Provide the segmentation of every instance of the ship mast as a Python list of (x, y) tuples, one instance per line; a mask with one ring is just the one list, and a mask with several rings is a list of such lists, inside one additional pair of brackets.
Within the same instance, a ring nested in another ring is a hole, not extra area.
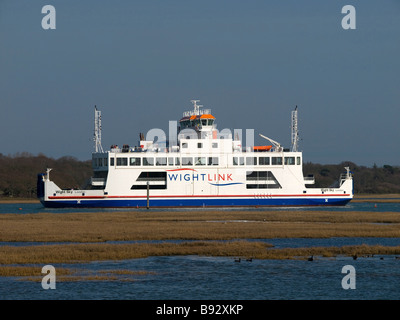
[(195, 115), (199, 115), (199, 108), (203, 106), (200, 105), (197, 105), (197, 102), (200, 102), (200, 100), (191, 100), (192, 104), (193, 102), (194, 109), (194, 113)]
[(297, 152), (298, 150), (299, 135), (298, 132), (298, 122), (297, 109), (297, 105), (296, 105), (295, 109), (291, 114), (291, 136), (292, 148), (292, 152)]
[(104, 152), (101, 144), (101, 111), (98, 110), (96, 106), (95, 107), (95, 113), (94, 130), (95, 153), (101, 152), (102, 153)]

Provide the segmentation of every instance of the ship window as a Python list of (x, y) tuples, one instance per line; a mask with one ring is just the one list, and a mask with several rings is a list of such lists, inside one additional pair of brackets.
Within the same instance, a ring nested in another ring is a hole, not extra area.
[(182, 148), (188, 148), (188, 143), (182, 143)]
[(213, 125), (214, 121), (214, 119), (208, 119), (208, 125)]
[(277, 180), (271, 171), (247, 171), (246, 174), (246, 182), (247, 180), (246, 187), (248, 189), (280, 189), (281, 187), (280, 183)]
[(202, 143), (198, 143), (197, 146), (199, 148), (203, 148), (203, 144)]
[(176, 166), (180, 165), (180, 158), (176, 157), (175, 160), (175, 165), (178, 165)]
[(207, 119), (202, 119), (201, 122), (203, 126), (206, 126), (207, 124)]
[(168, 165), (173, 166), (174, 164), (174, 158), (170, 157), (168, 159)]
[(244, 157), (233, 157), (233, 165), (239, 165), (243, 166), (244, 164)]
[(219, 163), (219, 158), (217, 157), (208, 157), (208, 165), (218, 165)]
[(131, 157), (130, 160), (130, 166), (140, 166), (141, 164), (141, 158), (133, 157), (135, 158)]
[(282, 165), (282, 157), (272, 157), (272, 165)]
[(163, 166), (167, 165), (167, 159), (166, 157), (164, 158), (165, 157), (159, 158), (157, 156), (156, 161), (156, 166)]
[(100, 167), (103, 166), (103, 159), (101, 158), (98, 159), (98, 164)]
[(110, 166), (114, 166), (114, 158), (110, 158)]
[(295, 157), (285, 157), (284, 160), (285, 165), (295, 165)]
[(108, 158), (104, 158), (103, 160), (105, 160), (103, 162), (104, 166), (108, 166)]
[(218, 148), (218, 143), (212, 143), (212, 148)]
[(297, 165), (301, 165), (301, 158), (299, 157), (297, 157)]
[(182, 157), (182, 165), (193, 165), (193, 158), (191, 157)]
[(153, 166), (154, 164), (154, 158), (145, 157), (144, 159), (143, 157), (143, 165), (146, 166)]
[(246, 165), (257, 165), (257, 157), (246, 157)]
[(117, 158), (117, 166), (127, 166), (127, 158)]
[(259, 157), (259, 165), (269, 165), (270, 163), (270, 158), (268, 157)]
[(206, 157), (195, 157), (195, 165), (205, 165), (206, 163)]
[(97, 167), (98, 165), (97, 158), (93, 158), (92, 161), (93, 167)]
[(131, 190), (143, 190), (147, 189), (147, 182), (149, 182), (149, 189), (167, 189), (167, 173), (165, 172), (141, 172), (134, 185), (132, 185)]

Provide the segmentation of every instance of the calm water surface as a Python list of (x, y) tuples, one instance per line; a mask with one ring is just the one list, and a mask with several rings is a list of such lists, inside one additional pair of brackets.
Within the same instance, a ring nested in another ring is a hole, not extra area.
[[(78, 274), (95, 274), (100, 270), (126, 270), (137, 271), (144, 270), (150, 273), (139, 275), (120, 275), (117, 280), (101, 281), (84, 281), (56, 282), (56, 290), (44, 290), (39, 282), (25, 281), (15, 277), (0, 277), (0, 299), (5, 300), (57, 299), (68, 300), (72, 299), (143, 300), (219, 300), (223, 299), (230, 300), (294, 300), (299, 299), (314, 300), (337, 299), (378, 300), (383, 299), (396, 300), (400, 299), (400, 258), (387, 256), (359, 257), (356, 261), (349, 257), (324, 258), (315, 256), (314, 261), (296, 260), (259, 260), (235, 262), (232, 258), (217, 257), (185, 256), (153, 257), (120, 261), (108, 261), (79, 264), (54, 264), (54, 268), (62, 267), (75, 269)], [(328, 239), (263, 239), (277, 247), (335, 246), (364, 244), (400, 245), (399, 238), (330, 238)], [(311, 208), (306, 210), (355, 211), (400, 212), (400, 203), (377, 203), (376, 207), (370, 203), (354, 203), (345, 207), (331, 208)], [(0, 204), (0, 213), (7, 213), (74, 212), (69, 209), (45, 209), (39, 204)], [(355, 269), (356, 289), (342, 289), (342, 279), (347, 275), (341, 271), (344, 265), (352, 265)], [(97, 209), (85, 209), (80, 211), (100, 211)]]

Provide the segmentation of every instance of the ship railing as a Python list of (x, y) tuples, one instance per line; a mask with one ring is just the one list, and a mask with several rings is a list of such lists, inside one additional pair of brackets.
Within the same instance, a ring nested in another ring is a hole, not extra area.
[(309, 175), (311, 176), (304, 177), (304, 180), (305, 184), (314, 184), (315, 182), (315, 177), (313, 175)]
[(92, 176), (91, 181), (91, 185), (96, 186), (104, 186), (105, 184), (106, 179), (104, 178), (93, 178)]
[(211, 114), (211, 109), (201, 109), (203, 110), (199, 110), (195, 111), (196, 110), (187, 111), (183, 112), (183, 117), (189, 117), (195, 115), (200, 115)]

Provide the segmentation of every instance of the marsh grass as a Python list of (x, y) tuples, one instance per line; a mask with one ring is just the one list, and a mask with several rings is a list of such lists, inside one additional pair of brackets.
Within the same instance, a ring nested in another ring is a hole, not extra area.
[(143, 212), (116, 212), (72, 213), (58, 214), (50, 213), (28, 214), (0, 214), (0, 241), (12, 242), (17, 241), (71, 242), (95, 242), (141, 240), (187, 240), (191, 239), (202, 240), (255, 239), (293, 237), (321, 238), (326, 237), (400, 237), (400, 214), (396, 212), (349, 212), (307, 211), (220, 211), (192, 210), (194, 211), (164, 212), (151, 211)]
[[(134, 281), (139, 276), (150, 275), (156, 273), (142, 270), (101, 270), (91, 271), (72, 268), (62, 268), (56, 267), (56, 282), (77, 281)], [(38, 282), (42, 281), (44, 274), (41, 273), (42, 266), (4, 266), (0, 266), (0, 276), (11, 277), (18, 277), (22, 281), (33, 281)]]
[[(38, 281), (42, 280), (41, 267), (46, 264), (66, 263), (71, 264), (94, 261), (137, 259), (153, 256), (170, 256), (189, 255), (252, 258), (257, 259), (306, 259), (310, 256), (333, 257), (344, 255), (350, 256), (354, 255), (363, 256), (377, 254), (400, 254), (400, 246), (392, 247), (362, 245), (358, 246), (294, 248), (277, 249), (265, 242), (241, 240), (239, 239), (258, 239), (294, 237), (322, 238), (333, 237), (400, 237), (400, 214), (396, 212), (342, 212), (279, 210), (257, 211), (193, 210), (173, 212), (150, 211), (77, 213), (4, 214), (0, 215), (0, 241), (10, 242), (27, 241), (48, 242), (48, 245), (0, 246), (0, 276), (15, 276), (27, 280)], [(132, 281), (141, 274), (130, 273), (137, 271), (124, 270), (89, 273), (67, 268), (57, 268), (57, 281), (79, 281), (84, 280), (103, 281)], [(136, 240), (182, 240), (184, 242), (134, 243), (111, 244), (106, 241), (133, 241)]]

